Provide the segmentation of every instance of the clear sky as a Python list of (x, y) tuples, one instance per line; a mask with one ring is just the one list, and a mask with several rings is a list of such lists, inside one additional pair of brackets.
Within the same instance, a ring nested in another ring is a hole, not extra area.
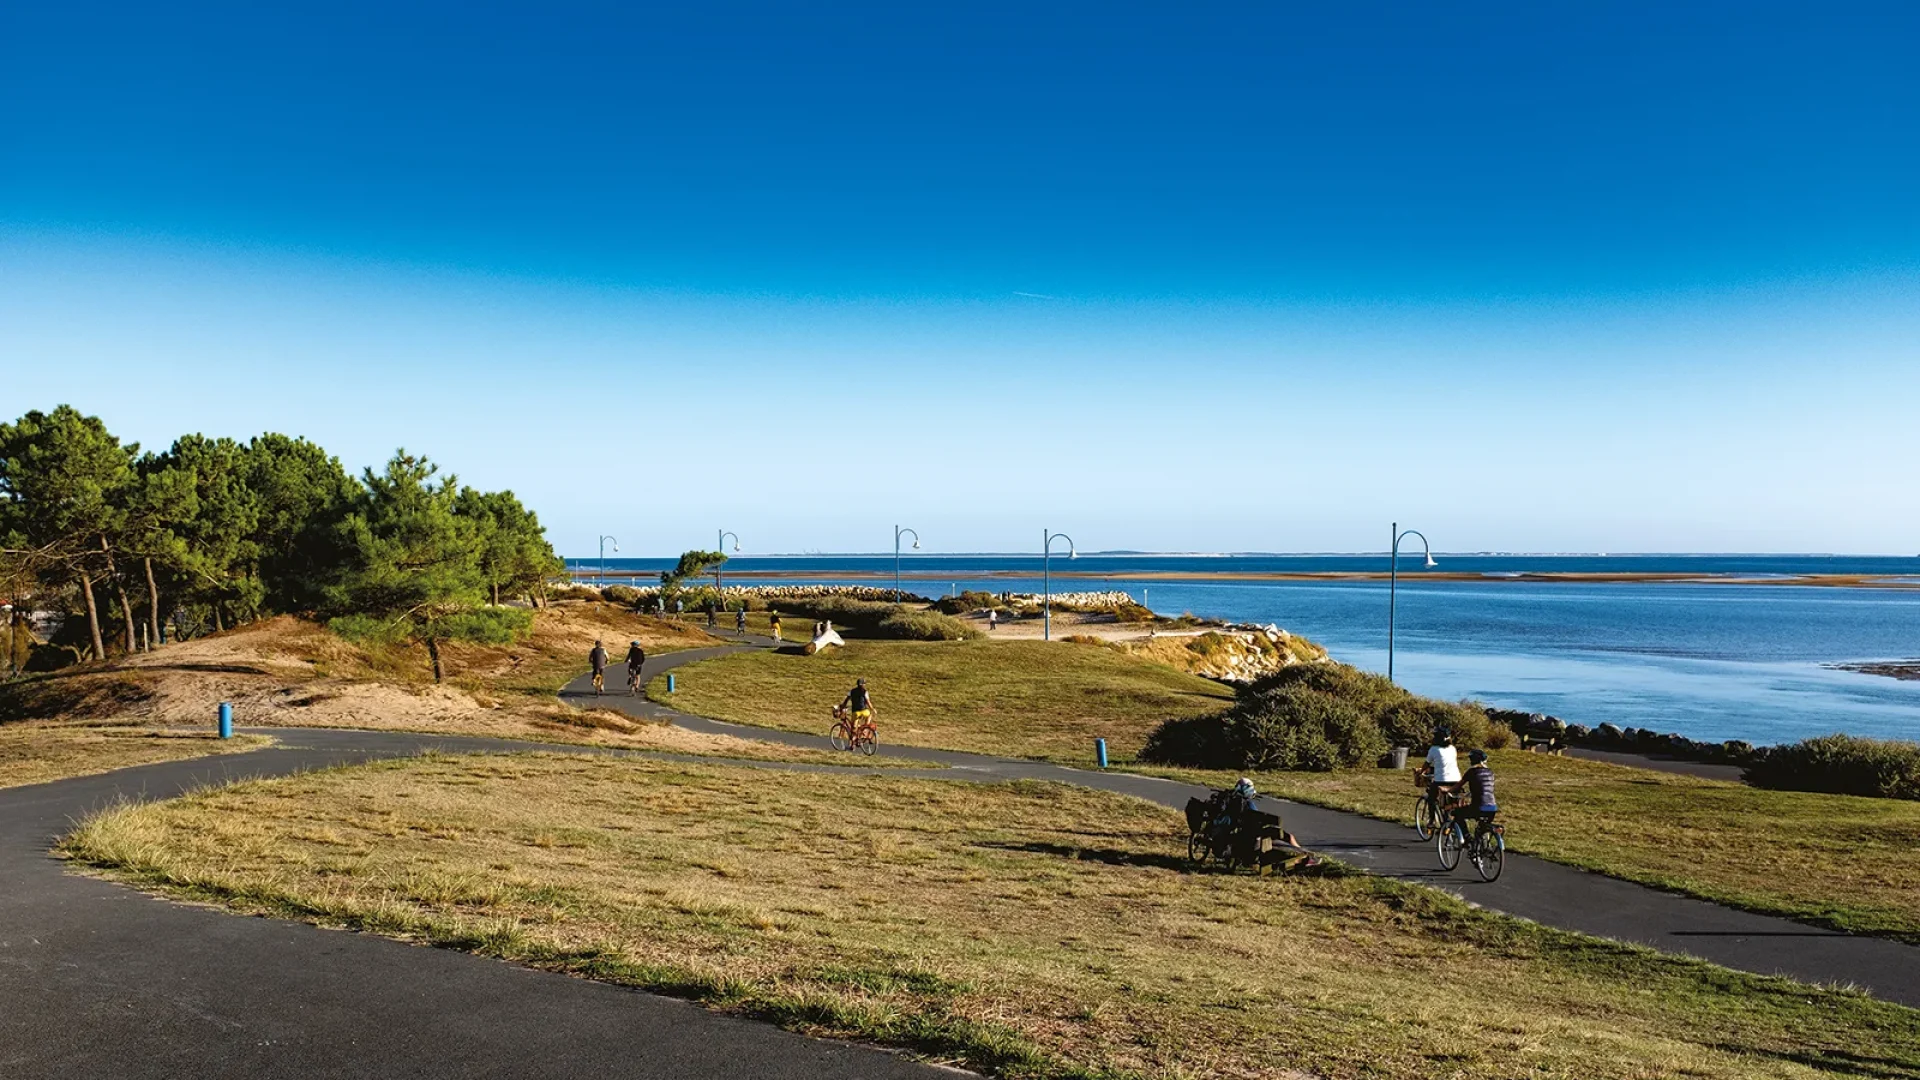
[(562, 552), (583, 555), (607, 532), (630, 554), (673, 553), (734, 529), (749, 552), (881, 550), (895, 522), (917, 527), (930, 551), (1030, 550), (1048, 525), (1092, 549), (1379, 550), (1389, 519), (1420, 527), (1442, 549), (1920, 552), (1920, 4), (1831, 4), (874, 5), (95, 4), (82, 1), (0, 9), (0, 413), (71, 402), (151, 447), (183, 431), (305, 433), (358, 469), (406, 445), (485, 487), (512, 487), (540, 512)]

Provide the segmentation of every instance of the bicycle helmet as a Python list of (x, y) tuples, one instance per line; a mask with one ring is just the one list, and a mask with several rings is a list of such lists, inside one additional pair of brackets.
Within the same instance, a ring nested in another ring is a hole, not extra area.
[(1486, 750), (1476, 749), (1469, 752), (1469, 760), (1471, 764), (1483, 764), (1489, 759)]

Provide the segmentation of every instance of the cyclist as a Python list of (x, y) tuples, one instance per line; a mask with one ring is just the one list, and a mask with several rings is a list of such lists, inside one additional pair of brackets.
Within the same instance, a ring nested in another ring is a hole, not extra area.
[(1488, 763), (1488, 755), (1484, 750), (1476, 749), (1469, 753), (1470, 766), (1463, 776), (1468, 795), (1464, 806), (1455, 811), (1455, 818), (1460, 824), (1464, 836), (1468, 822), (1478, 822), (1476, 832), (1491, 823), (1498, 811), (1494, 788), (1494, 775)]
[(630, 690), (636, 688), (647, 656), (639, 641), (633, 639), (630, 643), (629, 651), (626, 657), (626, 665), (628, 673), (628, 684)]
[(600, 640), (596, 640), (590, 654), (589, 658), (592, 669), (592, 682), (597, 696), (603, 692), (605, 671), (609, 660), (609, 656)]
[(841, 704), (838, 709), (849, 714), (853, 723), (856, 727), (864, 722), (872, 722), (874, 715), (872, 700), (863, 678), (858, 680)]
[(1450, 728), (1442, 727), (1435, 732), (1434, 741), (1425, 759), (1429, 773), (1428, 798), (1437, 821), (1442, 794), (1450, 796), (1456, 791), (1462, 780), (1456, 748), (1453, 744), (1453, 737)]

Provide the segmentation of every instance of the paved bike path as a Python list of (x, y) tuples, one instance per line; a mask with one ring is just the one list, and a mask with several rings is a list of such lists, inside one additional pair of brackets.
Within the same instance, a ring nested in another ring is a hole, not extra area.
[[(165, 799), (206, 785), (437, 750), (452, 752), (522, 752), (537, 746), (517, 741), (354, 730), (271, 729), (279, 747), (0, 790), (0, 1078), (342, 1078), (566, 1078), (838, 1080), (931, 1080), (956, 1073), (861, 1044), (809, 1038), (665, 997), (439, 949), (275, 919), (237, 917), (216, 908), (168, 902), (106, 881), (67, 872), (47, 849), (87, 813), (122, 800)], [(662, 657), (662, 668), (715, 652)]]
[[(1786, 975), (1806, 982), (1858, 986), (1888, 1000), (1920, 1008), (1920, 948), (1884, 939), (1851, 935), (1689, 898), (1540, 859), (1509, 853), (1499, 882), (1480, 882), (1467, 861), (1452, 873), (1440, 870), (1433, 843), (1418, 841), (1410, 827), (1302, 803), (1281, 800), (1285, 825), (1308, 847), (1377, 874), (1441, 888), (1481, 906), (1558, 927), (1689, 955), (1748, 972)], [(1151, 777), (887, 743), (883, 716), (880, 753), (945, 765), (951, 778), (1056, 780), (1132, 795), (1177, 809), (1207, 789)], [(563, 700), (618, 709), (639, 716), (667, 719), (686, 729), (826, 749), (825, 736), (735, 724), (684, 714), (656, 701), (610, 693), (596, 702), (587, 676), (563, 689)], [(733, 651), (717, 649), (672, 656), (676, 665)], [(660, 672), (650, 660), (644, 677), (651, 679)], [(747, 639), (753, 646), (770, 646), (769, 638)], [(1658, 831), (1663, 823), (1650, 821), (1647, 828)]]

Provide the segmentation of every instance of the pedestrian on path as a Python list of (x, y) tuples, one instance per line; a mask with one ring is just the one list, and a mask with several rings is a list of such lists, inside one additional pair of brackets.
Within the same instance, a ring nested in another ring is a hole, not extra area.
[(736, 633), (743, 635), (747, 632), (747, 614), (744, 604), (736, 613)]
[(769, 616), (771, 635), (775, 642), (778, 643), (782, 641), (781, 628), (781, 615), (776, 611), (770, 609)]

